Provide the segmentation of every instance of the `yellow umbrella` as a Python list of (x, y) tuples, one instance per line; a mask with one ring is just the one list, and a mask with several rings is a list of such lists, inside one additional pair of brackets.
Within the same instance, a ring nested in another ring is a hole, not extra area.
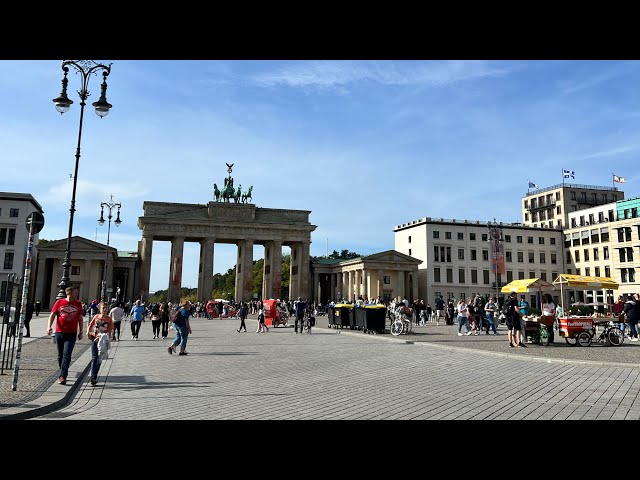
[(539, 278), (532, 278), (526, 279), (514, 280), (506, 285), (502, 287), (501, 292), (504, 293), (516, 292), (517, 293), (527, 293), (533, 291), (538, 291), (544, 288), (554, 288), (554, 285), (546, 281)]
[(619, 288), (619, 284), (609, 277), (581, 276), (583, 275), (567, 274), (562, 273), (553, 282), (554, 285), (559, 284), (561, 291), (562, 307), (564, 312), (564, 306), (563, 285), (567, 287), (580, 287), (588, 289), (588, 287), (595, 289), (602, 289), (604, 290), (609, 289), (616, 290)]

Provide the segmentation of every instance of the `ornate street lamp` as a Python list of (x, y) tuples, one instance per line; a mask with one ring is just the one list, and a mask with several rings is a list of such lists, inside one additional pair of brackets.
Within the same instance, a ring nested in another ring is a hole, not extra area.
[(75, 170), (73, 178), (73, 185), (67, 242), (63, 264), (63, 272), (61, 280), (58, 285), (60, 289), (57, 296), (58, 299), (66, 297), (65, 289), (70, 285), (70, 273), (71, 263), (70, 256), (76, 193), (81, 141), (85, 101), (90, 95), (88, 88), (89, 78), (102, 69), (103, 80), (101, 87), (101, 96), (97, 102), (92, 103), (98, 116), (103, 117), (107, 115), (112, 105), (107, 102), (106, 97), (107, 84), (106, 79), (110, 72), (112, 64), (106, 65), (90, 60), (80, 60), (76, 61), (66, 60), (61, 63), (64, 74), (62, 81), (62, 91), (59, 97), (53, 99), (56, 110), (62, 114), (68, 111), (73, 102), (67, 95), (67, 91), (69, 67), (73, 67), (81, 77), (81, 87), (78, 93), (81, 100), (80, 117), (78, 137), (75, 159)]
[(101, 202), (101, 213), (98, 222), (101, 227), (105, 223), (104, 216), (104, 208), (108, 208), (108, 227), (107, 244), (105, 259), (105, 263), (103, 271), (102, 286), (102, 291), (101, 298), (103, 302), (107, 301), (106, 293), (107, 272), (109, 251), (108, 250), (110, 238), (110, 228), (112, 216), (112, 210), (117, 206), (117, 214), (116, 219), (114, 222), (117, 228), (122, 222), (120, 219), (120, 212), (121, 204), (113, 202), (113, 195), (110, 195), (110, 202)]

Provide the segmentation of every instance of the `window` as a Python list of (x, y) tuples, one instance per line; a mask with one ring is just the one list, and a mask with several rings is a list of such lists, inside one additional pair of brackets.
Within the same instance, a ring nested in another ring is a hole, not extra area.
[(605, 277), (611, 277), (610, 267), (609, 266), (605, 266)]
[(505, 254), (506, 262), (512, 262), (512, 252), (510, 251), (506, 251)]
[(608, 227), (604, 227), (600, 229), (600, 241), (603, 242), (608, 242), (609, 240), (609, 238)]
[(576, 268), (576, 275), (581, 275), (581, 270), (580, 268)]
[(477, 260), (477, 253), (476, 249), (471, 249), (470, 254), (471, 252), (471, 260)]
[(7, 232), (7, 228), (0, 228), (0, 245), (1, 245), (5, 244), (6, 240)]
[(535, 256), (534, 252), (528, 252), (528, 263), (535, 263)]
[(544, 245), (545, 243), (545, 238), (543, 237), (539, 237), (539, 242), (537, 242), (541, 245)]
[(71, 275), (80, 275), (80, 266), (71, 266)]
[(490, 274), (489, 270), (483, 270), (483, 282), (485, 285), (489, 285), (490, 283)]
[(464, 260), (464, 249), (458, 249), (458, 260)]
[(13, 269), (14, 252), (5, 252), (4, 263), (4, 268), (5, 270), (9, 270)]
[(460, 270), (459, 268), (459, 283), (464, 284), (465, 282), (465, 269), (461, 268)]
[(446, 239), (450, 240), (452, 237), (451, 232), (445, 232), (445, 239)]
[(477, 234), (473, 233), (468, 234), (470, 235), (470, 241), (475, 241), (476, 239), (476, 235)]
[(593, 248), (593, 260), (595, 261), (599, 260), (599, 249), (597, 248)]
[(517, 259), (518, 263), (523, 263), (524, 261), (524, 253), (522, 252), (517, 252)]
[(463, 232), (458, 232), (457, 235), (457, 239), (459, 240), (463, 240), (464, 238)]
[(438, 246), (434, 246), (434, 260), (435, 262), (439, 262), (439, 248)]
[(604, 222), (604, 214), (603, 212), (599, 212), (598, 215), (598, 222), (600, 223)]
[(589, 249), (584, 249), (583, 252), (584, 257), (584, 261), (589, 261)]
[(446, 261), (450, 263), (451, 261), (452, 263), (451, 256), (451, 247), (446, 247)]
[(521, 279), (525, 279), (525, 272), (523, 271), (519, 271), (518, 274), (518, 279), (523, 280)]
[(551, 253), (551, 264), (557, 264), (557, 254), (555, 253)]
[(14, 245), (15, 243), (15, 237), (16, 229), (14, 228), (10, 228), (8, 231), (8, 239), (7, 244), (10, 245)]
[(556, 208), (556, 214), (561, 214), (562, 210), (560, 205), (559, 204)]
[(525, 213), (525, 221), (529, 221), (529, 214), (527, 213)]
[(575, 250), (574, 255), (575, 263), (581, 262), (580, 261), (580, 254), (579, 250)]
[(14, 217), (15, 218), (19, 217), (19, 209), (17, 208), (10, 208), (10, 217)]
[(482, 234), (481, 237), (482, 242), (484, 242), (488, 241), (488, 234)]
[(582, 245), (589, 244), (589, 231), (587, 230), (581, 232), (581, 243)]
[(449, 268), (446, 269), (447, 283), (453, 283), (453, 269)]
[(633, 268), (629, 268), (628, 270), (629, 278), (629, 282), (631, 283), (635, 283), (635, 269)]
[(627, 256), (627, 260), (631, 262), (633, 262), (633, 249), (632, 247), (628, 247), (626, 248)]
[(543, 281), (547, 281), (547, 276), (546, 272), (542, 271), (540, 275), (540, 277)]
[(615, 220), (614, 216), (614, 212), (612, 209), (608, 211), (608, 219), (609, 221), (613, 221)]
[(510, 243), (511, 243), (511, 235), (505, 235), (505, 242)]
[(617, 229), (618, 237), (618, 242), (624, 242), (624, 233), (623, 228), (619, 228)]
[(555, 245), (556, 244), (556, 240), (555, 237), (551, 237), (553, 238), (550, 238), (550, 243), (551, 245)]
[(441, 268), (438, 267), (434, 268), (434, 282), (438, 283), (441, 282), (440, 275), (440, 269)]
[(560, 199), (560, 192), (556, 192), (555, 195), (556, 202), (557, 201), (561, 200)]
[(6, 293), (8, 285), (8, 282), (6, 281), (2, 281), (0, 288), (0, 302), (4, 303), (6, 299)]
[(631, 227), (626, 227), (624, 228), (625, 236), (625, 241), (630, 242), (631, 240)]
[(599, 234), (598, 229), (591, 229), (590, 231), (591, 239), (591, 243), (599, 243)]
[(573, 232), (572, 235), (572, 246), (578, 246), (580, 245), (580, 241), (579, 232)]
[(585, 270), (585, 274), (586, 276), (590, 276), (590, 267), (586, 267)]
[(544, 252), (540, 252), (539, 257), (540, 263), (542, 264), (546, 263), (546, 256)]
[(570, 198), (571, 200), (575, 200), (577, 199), (576, 197), (576, 193), (575, 191), (571, 191), (570, 194)]
[(410, 257), (412, 253), (412, 249), (408, 249), (408, 254)]
[(589, 214), (589, 224), (594, 224), (595, 222), (594, 214)]
[(621, 276), (621, 283), (627, 283), (627, 270), (626, 268), (622, 268), (620, 272)]
[(571, 255), (570, 251), (567, 251), (566, 254), (566, 262), (567, 264), (571, 264), (572, 262)]
[(604, 260), (608, 260), (609, 258), (609, 251), (608, 246), (604, 246), (603, 249), (603, 258)]
[(600, 267), (595, 267), (595, 276), (599, 277), (600, 275)]
[(482, 251), (483, 261), (488, 261), (489, 259), (489, 254), (488, 250), (484, 250)]
[(439, 231), (435, 231), (434, 229), (432, 236), (433, 235), (434, 240), (435, 239), (439, 239)]
[(383, 283), (387, 285), (391, 284), (391, 281), (390, 276), (384, 276), (383, 281)]
[(517, 236), (517, 238), (516, 242), (519, 243), (523, 243), (523, 237), (521, 236)]
[(534, 242), (534, 240), (532, 236), (528, 236), (527, 239), (528, 244), (533, 244)]
[(507, 283), (511, 283), (509, 282), (513, 281), (513, 272), (510, 270), (508, 270), (507, 273)]
[(408, 236), (408, 243), (411, 243), (412, 237), (410, 236)]
[(472, 269), (471, 272), (471, 283), (473, 284), (477, 284), (478, 282), (478, 273), (476, 269)]
[(534, 271), (530, 271), (529, 273), (529, 277), (530, 279), (537, 278), (536, 276), (536, 272)]

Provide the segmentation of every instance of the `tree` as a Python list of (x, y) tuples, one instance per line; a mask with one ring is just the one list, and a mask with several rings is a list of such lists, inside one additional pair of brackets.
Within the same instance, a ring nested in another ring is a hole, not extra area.
[[(361, 257), (362, 255), (355, 252), (352, 252), (347, 249), (343, 249), (339, 254), (335, 249), (327, 258), (331, 259), (335, 259), (346, 260)], [(312, 259), (319, 259), (324, 258), (324, 256), (316, 257), (318, 256), (313, 256)]]

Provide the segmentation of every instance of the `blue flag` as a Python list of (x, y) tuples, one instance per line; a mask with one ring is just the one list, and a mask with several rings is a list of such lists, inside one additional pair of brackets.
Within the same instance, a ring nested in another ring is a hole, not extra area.
[(575, 173), (574, 171), (566, 170), (563, 169), (563, 173), (565, 179), (566, 178), (572, 177), (570, 178), (575, 179)]
[(540, 189), (538, 188), (540, 187), (536, 184), (530, 181), (528, 183), (528, 188)]

